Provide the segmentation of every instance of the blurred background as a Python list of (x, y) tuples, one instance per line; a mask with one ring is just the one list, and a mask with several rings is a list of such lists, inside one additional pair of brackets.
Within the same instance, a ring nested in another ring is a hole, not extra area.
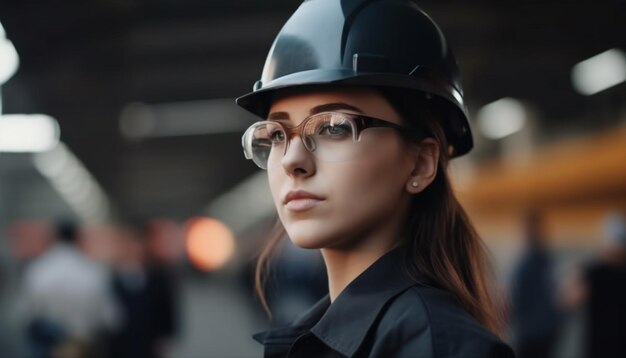
[[(256, 357), (263, 351), (249, 336), (266, 328), (269, 322), (253, 292), (252, 273), (254, 259), (275, 219), (264, 173), (242, 155), (240, 135), (255, 118), (234, 105), (234, 98), (250, 91), (260, 74), (269, 47), (284, 22), (300, 3), (295, 0), (150, 0), (28, 1), (4, 0), (0, 3), (0, 327), (0, 349), (6, 357), (42, 356), (51, 350), (58, 356)], [(476, 143), (474, 152), (450, 164), (456, 191), (492, 254), (507, 325), (505, 337), (522, 356), (581, 357), (602, 354), (598, 347), (617, 350), (626, 324), (625, 261), (626, 159), (626, 1), (423, 1), (418, 2), (446, 32), (459, 62)], [(268, 298), (276, 322), (288, 320), (316, 300), (325, 291), (324, 272), (318, 255), (286, 245), (276, 268)]]

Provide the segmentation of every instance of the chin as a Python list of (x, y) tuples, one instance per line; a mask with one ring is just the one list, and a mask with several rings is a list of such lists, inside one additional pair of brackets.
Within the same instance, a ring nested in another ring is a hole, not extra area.
[(284, 226), (289, 237), (293, 244), (301, 248), (308, 249), (319, 249), (331, 246), (337, 241), (338, 236), (328, 232), (328, 228), (322, 229), (319, 223), (311, 220), (301, 220), (299, 221), (285, 224)]

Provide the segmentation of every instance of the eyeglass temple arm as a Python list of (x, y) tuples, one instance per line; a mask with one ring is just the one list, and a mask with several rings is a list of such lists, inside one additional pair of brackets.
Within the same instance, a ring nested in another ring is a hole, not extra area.
[(359, 115), (354, 117), (358, 129), (361, 131), (364, 129), (374, 127), (386, 127), (395, 129), (402, 133), (411, 134), (417, 134), (422, 132), (417, 129), (404, 127), (395, 123), (380, 119), (366, 116)]

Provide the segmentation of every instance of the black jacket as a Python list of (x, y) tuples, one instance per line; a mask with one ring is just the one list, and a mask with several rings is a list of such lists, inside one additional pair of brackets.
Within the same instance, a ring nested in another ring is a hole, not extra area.
[(401, 250), (397, 249), (386, 254), (348, 285), (331, 305), (328, 295), (300, 318), (287, 327), (257, 334), (253, 337), (265, 346), (265, 357), (351, 357), (410, 358), (487, 357), (514, 357), (511, 349), (493, 334), (484, 328), (461, 307), (452, 295), (440, 289), (408, 279), (397, 264), (403, 259)]

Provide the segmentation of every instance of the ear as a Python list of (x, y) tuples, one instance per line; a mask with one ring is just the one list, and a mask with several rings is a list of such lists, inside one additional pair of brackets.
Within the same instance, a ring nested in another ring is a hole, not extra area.
[(417, 155), (414, 158), (414, 165), (406, 184), (406, 190), (411, 194), (417, 194), (426, 188), (436, 177), (440, 153), (438, 142), (433, 138), (425, 138), (418, 144), (416, 144), (414, 149)]

